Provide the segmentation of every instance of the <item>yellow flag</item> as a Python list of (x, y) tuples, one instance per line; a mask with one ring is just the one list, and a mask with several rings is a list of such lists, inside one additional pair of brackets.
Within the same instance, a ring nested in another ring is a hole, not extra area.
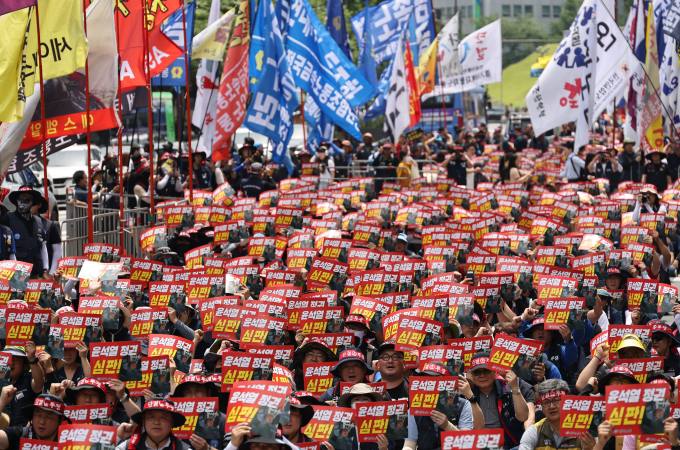
[[(34, 92), (34, 83), (39, 82), (39, 62), (36, 11), (33, 7), (0, 17), (0, 29), (5, 33), (10, 30), (11, 36), (16, 38), (2, 39), (0, 46), (4, 60), (0, 60), (0, 84), (5, 92), (15, 93), (0, 102), (0, 121), (16, 121), (22, 119), (25, 99)], [(41, 48), (43, 79), (47, 80), (68, 75), (85, 66), (88, 50), (83, 21), (82, 0), (40, 0), (38, 4), (40, 19)], [(3, 50), (12, 50), (6, 56)]]
[(192, 58), (218, 61), (222, 61), (232, 27), (232, 23), (235, 16), (235, 12), (232, 8), (220, 18), (208, 26), (193, 38), (192, 45)]
[[(24, 101), (19, 101), (19, 87), (22, 51), (24, 47), (24, 41), (29, 21), (29, 9), (23, 9), (0, 16), (0, 29), (4, 35), (0, 42), (0, 89), (3, 93), (0, 97), (0, 122), (14, 122), (22, 119), (23, 113)], [(21, 97), (25, 99), (23, 92)]]
[(419, 65), (416, 72), (420, 89), (420, 96), (433, 91), (435, 83), (435, 77), (436, 65), (438, 50), (438, 40), (436, 38), (420, 58)]

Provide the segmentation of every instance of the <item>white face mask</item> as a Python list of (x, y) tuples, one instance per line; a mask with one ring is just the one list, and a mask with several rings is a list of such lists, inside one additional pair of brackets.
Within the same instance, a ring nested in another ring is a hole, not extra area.
[(363, 330), (350, 330), (352, 334), (353, 334), (360, 340), (362, 340), (363, 339), (365, 335), (365, 331)]

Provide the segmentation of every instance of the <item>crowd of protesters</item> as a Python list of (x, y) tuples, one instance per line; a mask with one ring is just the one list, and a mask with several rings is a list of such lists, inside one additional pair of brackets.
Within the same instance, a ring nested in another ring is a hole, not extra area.
[[(292, 154), (296, 170), (291, 180), (285, 167), (270, 162), (261, 144), (248, 140), (228, 160), (213, 164), (201, 151), (193, 154), (193, 190), (211, 192), (229, 187), (234, 195), (216, 206), (247, 206), (239, 233), (227, 243), (214, 244), (217, 222), (193, 220), (167, 229), (167, 240), (159, 247), (145, 248), (147, 259), (161, 261), (169, 281), (178, 270), (199, 275), (206, 267), (184, 258), (195, 247), (210, 245), (205, 257), (224, 260), (225, 287), (210, 290), (210, 297), (234, 297), (237, 306), (263, 304), (262, 294), (275, 285), (268, 273), (295, 271), (292, 281), (302, 292), (330, 292), (327, 307), (342, 306), (342, 325), (329, 322), (324, 334), (350, 333), (351, 343), (335, 348), (322, 338), (287, 325), (276, 344), (292, 347), (292, 359), (281, 362), (292, 392), (279, 428), (262, 433), (248, 420), (225, 430), (230, 394), (221, 390), (225, 352), (250, 352), (237, 333), (230, 339), (213, 338), (200, 307), (203, 299), (185, 298), (169, 307), (162, 333), (191, 340), (193, 361), (187, 374), (171, 363), (172, 391), (131, 395), (124, 381), (93, 375), (87, 341), (66, 348), (59, 359), (34, 342), (3, 348), (12, 357), (8, 383), (0, 392), (0, 449), (19, 449), (23, 438), (58, 443), (58, 428), (69, 420), (64, 412), (68, 405), (107, 404), (111, 409), (104, 423), (117, 427), (116, 449), (226, 450), (298, 448), (408, 450), (440, 449), (443, 431), (502, 429), (505, 449), (633, 449), (666, 445), (680, 449), (677, 415), (677, 381), (680, 376), (680, 305), (676, 289), (666, 310), (654, 299), (652, 308), (628, 305), (628, 280), (641, 279), (672, 287), (679, 264), (680, 144), (647, 150), (605, 127), (592, 135), (595, 143), (575, 150), (568, 125), (553, 136), (535, 136), (530, 127), (491, 131), (483, 123), (477, 128), (456, 128), (456, 132), (418, 133), (394, 143), (365, 134), (359, 144), (341, 140)], [(564, 395), (601, 396), (607, 387), (640, 383), (625, 361), (663, 357), (661, 370), (646, 374), (645, 382), (669, 386), (671, 408), (658, 419), (657, 443), (650, 443), (637, 434), (619, 434), (607, 419), (577, 437), (560, 434), (560, 405)], [(355, 408), (363, 402), (408, 400), (412, 377), (458, 376), (446, 409), (433, 408), (428, 416), (408, 414), (407, 427), (399, 440), (381, 434), (375, 442), (359, 443), (355, 434), (314, 441), (303, 432), (319, 407)], [(470, 353), (459, 372), (451, 361), (418, 362), (418, 350), (404, 349), (383, 326), (382, 318), (426, 298), (444, 297), (450, 306), (462, 292), (473, 293), (485, 273), (497, 274), (514, 265), (530, 275), (528, 281), (516, 272), (495, 300), (477, 298), (466, 317), (453, 312), (438, 316), (442, 332), (421, 345), (449, 345), (490, 336), (491, 346)], [(17, 211), (3, 214), (3, 259), (32, 263), (32, 278), (51, 280), (66, 294), (51, 310), (51, 323), (79, 311), (83, 282), (63, 275), (60, 246), (52, 225), (39, 216), (47, 208), (41, 194), (25, 186), (9, 196)], [(127, 208), (150, 207), (151, 195), (165, 201), (159, 209), (184, 201), (188, 187), (188, 160), (168, 144), (155, 157), (153, 184), (147, 154), (139, 147), (132, 147), (124, 187)], [(569, 298), (585, 298), (586, 309), (573, 323), (546, 330), (545, 299), (539, 299), (538, 277), (566, 275), (580, 282)], [(84, 172), (74, 173), (74, 202), (87, 203), (88, 189), (102, 206), (118, 208), (117, 162), (109, 157), (88, 178)], [(543, 344), (540, 356), (526, 369), (500, 371), (489, 360), (494, 340), (503, 334)], [(179, 398), (217, 397), (220, 407), (211, 427), (196, 429), (189, 439), (176, 438), (173, 430), (188, 420), (174, 405)], [(132, 313), (149, 305), (148, 284), (121, 299), (119, 327), (100, 333), (108, 343), (146, 339), (130, 335)], [(331, 257), (348, 272), (325, 283), (310, 279), (312, 261), (325, 255), (324, 241), (336, 239), (346, 243), (344, 256)], [(306, 392), (305, 364), (332, 362), (333, 384), (326, 392)], [(384, 284), (380, 292), (360, 293), (362, 273), (401, 273), (410, 271), (410, 281)], [(592, 347), (593, 339), (617, 325), (647, 326), (649, 340), (633, 332), (622, 336), (611, 353), (611, 339)], [(300, 222), (258, 228), (283, 203), (302, 212)], [(395, 293), (404, 294), (405, 301), (387, 305), (388, 311), (357, 312), (358, 298), (385, 299)], [(287, 244), (273, 252), (257, 253), (251, 241), (271, 236)], [(291, 269), (291, 252), (300, 247), (316, 251), (301, 268)], [(256, 279), (229, 276), (229, 263), (238, 264), (257, 268)], [(363, 241), (354, 228), (363, 222), (379, 228), (380, 234)], [(572, 266), (575, 257), (605, 254), (598, 266)], [(373, 259), (364, 267), (352, 260), (352, 249), (368, 249)], [(425, 262), (424, 269), (399, 271), (394, 264)], [(428, 278), (459, 292), (422, 288)], [(550, 248), (560, 249), (558, 257), (549, 263), (541, 256)], [(630, 243), (643, 245), (621, 260)], [(485, 257), (484, 266), (470, 264), (470, 257)], [(287, 321), (288, 305), (298, 298), (286, 298), (282, 316)], [(508, 241), (510, 245), (490, 246), (489, 240)], [(13, 306), (29, 307), (18, 295)], [(129, 266), (116, 276), (130, 279)], [(539, 219), (548, 219), (548, 226), (538, 227)]]

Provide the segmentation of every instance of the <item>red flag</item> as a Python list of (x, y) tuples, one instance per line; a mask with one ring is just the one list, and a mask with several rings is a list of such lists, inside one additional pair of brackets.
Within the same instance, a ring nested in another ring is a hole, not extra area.
[(412, 54), (409, 43), (406, 39), (404, 42), (405, 46), (405, 53), (404, 57), (405, 61), (405, 66), (407, 78), (407, 83), (409, 87), (409, 103), (410, 121), (409, 126), (412, 127), (416, 125), (421, 119), (421, 115), (420, 94), (414, 67)]
[(215, 137), (213, 144), (213, 152), (218, 152), (226, 147), (229, 142), (230, 137), (234, 134), (245, 118), (248, 94), (249, 25), (248, 0), (240, 2), (233, 24), (233, 31), (225, 57), (222, 75), (217, 99)]
[(161, 24), (182, 5), (180, 0), (146, 0), (148, 12), (145, 17), (143, 0), (133, 0), (121, 1), (116, 1), (118, 29), (118, 45), (121, 62), (120, 69), (121, 89), (126, 90), (130, 88), (143, 86), (147, 84), (144, 62), (144, 31), (148, 32), (149, 66), (151, 77), (158, 75), (184, 52), (161, 31)]

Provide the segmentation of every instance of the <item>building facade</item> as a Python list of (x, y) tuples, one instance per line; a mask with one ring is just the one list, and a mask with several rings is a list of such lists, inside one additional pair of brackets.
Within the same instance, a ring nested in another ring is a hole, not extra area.
[(454, 15), (457, 8), (460, 12), (461, 34), (464, 36), (475, 30), (475, 5), (479, 9), (481, 17), (494, 17), (509, 19), (531, 18), (540, 26), (549, 32), (551, 24), (560, 17), (565, 0), (432, 0), (436, 16), (444, 24)]

